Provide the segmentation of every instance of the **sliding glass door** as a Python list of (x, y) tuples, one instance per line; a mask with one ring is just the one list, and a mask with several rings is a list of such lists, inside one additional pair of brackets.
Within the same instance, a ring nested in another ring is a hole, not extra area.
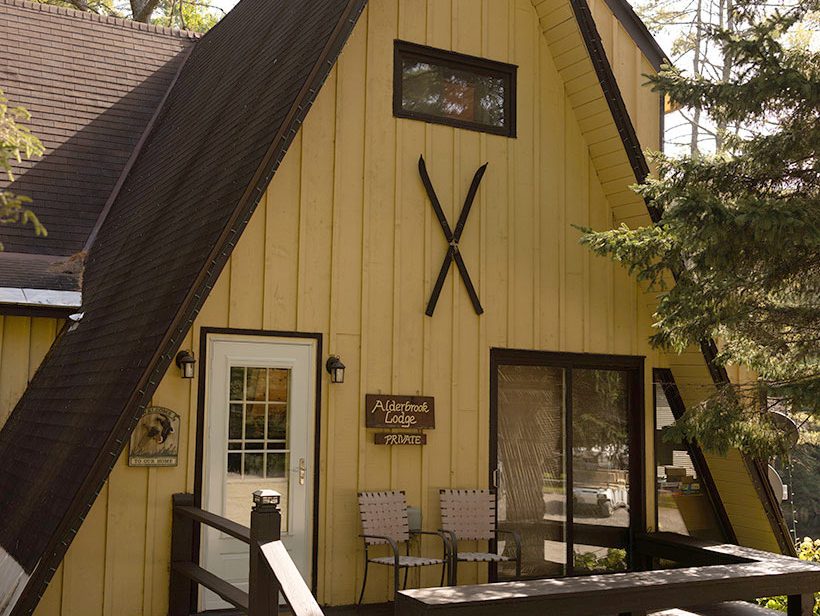
[[(641, 466), (640, 438), (642, 358), (492, 349), (491, 358), (491, 480), (498, 493), (497, 517), (499, 528), (519, 533), (522, 543), (522, 576), (544, 577), (624, 570), (630, 567), (629, 530), (639, 526)], [(511, 579), (515, 569), (502, 562), (495, 572), (496, 579)]]

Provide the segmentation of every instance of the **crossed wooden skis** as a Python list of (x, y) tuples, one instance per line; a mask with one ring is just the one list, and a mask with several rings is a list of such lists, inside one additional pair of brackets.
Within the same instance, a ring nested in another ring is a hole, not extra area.
[(487, 167), (486, 163), (476, 170), (454, 231), (451, 230), (438, 198), (432, 185), (423, 156), (420, 156), (418, 164), (420, 176), (435, 213), (449, 246), (440, 270), (425, 312), (427, 316), (433, 316), (440, 294), (449, 271), (450, 265), (454, 261), (464, 283), (476, 314), (480, 315), (484, 312), (460, 252), (458, 245), (479, 186)]

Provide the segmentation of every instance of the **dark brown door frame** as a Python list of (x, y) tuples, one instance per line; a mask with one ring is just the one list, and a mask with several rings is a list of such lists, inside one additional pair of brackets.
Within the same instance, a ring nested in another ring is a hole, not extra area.
[[(573, 369), (604, 369), (628, 372), (630, 376), (629, 390), (630, 410), (628, 421), (628, 439), (630, 451), (629, 488), (630, 510), (630, 526), (627, 531), (631, 547), (634, 535), (647, 531), (646, 483), (645, 478), (647, 464), (644, 444), (645, 426), (644, 357), (639, 356), (575, 353), (499, 348), (490, 348), (490, 453), (488, 481), (490, 486), (494, 486), (494, 478), (498, 465), (497, 445), (498, 427), (498, 365), (523, 365), (565, 368), (565, 420), (567, 426), (565, 464), (566, 483), (570, 490), (572, 485), (572, 410), (571, 389)], [(574, 544), (574, 516), (572, 498), (566, 498), (566, 531), (564, 539), (567, 546), (567, 568), (572, 576), (572, 548)], [(630, 569), (640, 568), (635, 558), (634, 551), (630, 549)], [(490, 568), (490, 581), (497, 580), (497, 566), (493, 563)]]
[[(310, 585), (312, 593), (316, 596), (317, 590), (319, 511), (319, 505), (321, 433), (321, 397), (323, 377), (322, 367), (323, 347), (323, 337), (321, 333), (210, 327), (201, 327), (200, 331), (198, 387), (197, 388), (197, 414), (194, 495), (196, 506), (202, 507), (202, 492), (204, 453), (205, 401), (205, 390), (207, 375), (207, 344), (208, 336), (221, 334), (266, 337), (309, 339), (316, 341), (317, 347), (315, 374), (315, 394), (314, 475), (312, 512), (312, 551), (311, 558), (312, 564)], [(201, 542), (201, 534), (198, 528), (195, 533), (193, 561), (198, 563), (200, 558)], [(194, 584), (192, 600), (196, 606), (197, 596), (196, 585)]]

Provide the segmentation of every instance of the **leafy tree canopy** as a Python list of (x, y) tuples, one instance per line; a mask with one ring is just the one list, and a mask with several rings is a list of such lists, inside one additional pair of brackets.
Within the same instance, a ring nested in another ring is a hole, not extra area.
[[(8, 101), (0, 89), (0, 170), (5, 178), (5, 184), (14, 181), (12, 165), (42, 155), (44, 150), (40, 141), (23, 123), (31, 117), (24, 108), (9, 106)], [(26, 206), (32, 201), (29, 197), (17, 194), (5, 188), (0, 188), (0, 224), (31, 224), (38, 235), (46, 235), (46, 231), (32, 210)]]
[(820, 9), (820, 0), (811, 0), (787, 11), (773, 11), (763, 3), (743, 0), (732, 7), (733, 29), (710, 27), (707, 34), (731, 61), (733, 71), (725, 78), (687, 74), (669, 65), (650, 79), (653, 87), (683, 106), (706, 113), (716, 125), (728, 127), (723, 149), (714, 155), (699, 154), (674, 158), (652, 153), (657, 172), (636, 188), (658, 215), (656, 225), (635, 229), (621, 228), (597, 233), (586, 228), (582, 241), (598, 254), (608, 255), (661, 293), (652, 344), (679, 352), (714, 337), (722, 343), (718, 361), (746, 366), (759, 376), (757, 383), (723, 386), (703, 404), (688, 411), (669, 434), (671, 438), (696, 438), (704, 447), (722, 452), (732, 446), (762, 457), (781, 451), (785, 440), (766, 412), (775, 403), (814, 418), (820, 416), (820, 191), (818, 151), (820, 144), (820, 54), (808, 47), (787, 44), (808, 13)]
[(42, 3), (66, 7), (99, 14), (126, 18), (147, 23), (190, 30), (203, 33), (215, 25), (225, 14), (222, 9), (203, 0), (128, 0), (127, 4), (119, 0), (36, 0)]

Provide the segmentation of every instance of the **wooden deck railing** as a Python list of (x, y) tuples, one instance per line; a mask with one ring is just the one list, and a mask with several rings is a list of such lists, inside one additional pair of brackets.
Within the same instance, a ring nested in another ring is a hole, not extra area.
[(395, 614), (399, 616), (416, 616), (451, 613), (461, 616), (495, 616), (509, 613), (518, 616), (541, 616), (545, 614), (571, 614), (575, 616), (598, 616), (616, 614), (636, 616), (667, 609), (693, 607), (777, 595), (788, 595), (788, 616), (809, 616), (813, 615), (814, 593), (820, 589), (820, 566), (792, 558), (726, 544), (711, 544), (669, 533), (657, 533), (638, 537), (635, 549), (648, 560), (666, 559), (676, 562), (681, 568), (596, 575), (567, 578), (509, 582), (448, 588), (434, 588), (402, 591), (398, 593)]
[[(196, 612), (198, 585), (203, 586), (249, 616), (279, 616), (279, 593), (286, 599), (293, 616), (323, 616), (323, 613), (286, 550), (281, 540), (281, 516), (278, 505), (278, 494), (267, 491), (254, 493), (254, 506), (251, 512), (250, 528), (196, 507), (193, 494), (174, 494), (173, 507), (169, 608), (169, 616), (190, 616)], [(246, 592), (202, 567), (196, 562), (195, 541), (202, 523), (249, 545), (249, 586)]]

